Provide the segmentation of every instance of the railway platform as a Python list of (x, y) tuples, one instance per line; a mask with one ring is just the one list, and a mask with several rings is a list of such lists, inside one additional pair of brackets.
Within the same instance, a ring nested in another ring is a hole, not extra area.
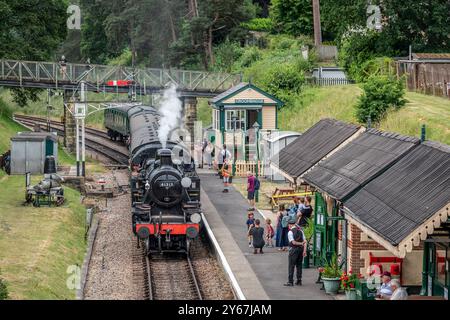
[[(303, 286), (286, 287), (282, 285), (287, 282), (288, 257), (286, 252), (281, 252), (274, 248), (264, 248), (264, 254), (253, 254), (253, 248), (248, 247), (246, 225), (248, 204), (246, 200), (236, 189), (230, 188), (230, 193), (222, 194), (223, 184), (214, 171), (199, 169), (202, 187), (202, 205), (205, 216), (211, 229), (215, 236), (241, 290), (246, 299), (295, 300), (329, 300), (333, 298), (320, 289), (321, 285), (315, 283), (317, 279), (317, 272), (316, 268), (303, 269)], [(264, 216), (259, 212), (255, 212), (255, 218), (260, 219), (264, 227)]]

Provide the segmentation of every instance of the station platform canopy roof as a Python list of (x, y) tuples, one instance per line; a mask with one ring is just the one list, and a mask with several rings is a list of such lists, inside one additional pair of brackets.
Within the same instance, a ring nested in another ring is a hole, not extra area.
[(372, 238), (398, 257), (404, 257), (409, 252), (437, 228), (448, 219), (450, 212), (450, 146), (445, 145), (434, 142), (425, 142), (413, 148), (401, 159), (346, 200), (344, 210), (346, 214), (346, 219), (353, 223)]
[(362, 129), (360, 126), (350, 124), (329, 118), (320, 120), (320, 121), (306, 131), (294, 141), (284, 148), (276, 155), (271, 160), (271, 166), (282, 174), (291, 181), (295, 181), (299, 177), (338, 147)]
[(369, 129), (363, 133), (330, 156), (322, 161), (316, 166), (301, 178), (309, 184), (325, 192), (333, 198), (337, 200), (342, 201), (357, 190), (389, 167), (412, 148), (420, 143), (419, 139), (412, 137), (404, 136), (394, 133), (384, 132), (374, 129)]

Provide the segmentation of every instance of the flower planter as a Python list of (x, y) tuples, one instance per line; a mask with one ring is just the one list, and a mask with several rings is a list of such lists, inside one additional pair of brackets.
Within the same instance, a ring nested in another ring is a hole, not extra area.
[(338, 291), (340, 286), (340, 282), (341, 282), (339, 277), (333, 278), (326, 278), (322, 277), (323, 285), (324, 283), (324, 288), (326, 293), (332, 295), (336, 295)]
[(349, 290), (345, 290), (346, 298), (348, 300), (357, 300), (357, 293), (355, 289), (351, 289)]

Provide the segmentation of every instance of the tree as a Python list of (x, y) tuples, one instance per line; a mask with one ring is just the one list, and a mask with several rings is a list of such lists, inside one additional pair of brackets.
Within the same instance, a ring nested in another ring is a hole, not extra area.
[(253, 3), (258, 5), (261, 9), (261, 11), (259, 15), (262, 18), (268, 18), (269, 16), (269, 9), (271, 2), (270, 0), (253, 0)]
[[(0, 58), (24, 60), (56, 60), (54, 54), (59, 44), (65, 39), (67, 30), (66, 25), (67, 14), (66, 13), (67, 3), (57, 0), (42, 0), (12, 1), (0, 0), (0, 27), (2, 31), (0, 34)], [(25, 105), (29, 99), (36, 101), (38, 97), (39, 90), (18, 88), (19, 89), (11, 89), (14, 101), (21, 105)]]
[(384, 47), (384, 51), (393, 55), (406, 55), (410, 44), (416, 52), (430, 51), (435, 52), (448, 52), (450, 48), (450, 1), (440, 0), (410, 1), (406, 5), (404, 1), (396, 0), (384, 1), (381, 3), (382, 13), (385, 18), (386, 22), (382, 32), (383, 36), (383, 41), (379, 44)]
[(312, 0), (272, 0), (272, 9), (271, 16), (274, 21), (274, 27), (277, 32), (281, 33), (285, 33), (296, 36), (301, 35), (313, 35), (313, 23), (312, 4)]
[(250, 0), (230, 0), (226, 1), (216, 0), (197, 0), (199, 15), (184, 21), (180, 38), (172, 45), (171, 62), (180, 65), (186, 64), (186, 61), (195, 62), (201, 61), (205, 70), (215, 63), (215, 57), (213, 48), (215, 44), (221, 43), (227, 39), (231, 41), (238, 40), (244, 36), (245, 31), (240, 24), (255, 17), (256, 13), (255, 8)]
[(116, 48), (112, 48), (109, 43), (104, 24), (106, 19), (110, 13), (110, 9), (101, 2), (93, 0), (81, 0), (81, 7), (83, 18), (81, 44), (81, 53), (84, 60), (90, 59), (92, 63), (100, 64), (105, 63), (108, 59), (119, 55), (121, 50)]

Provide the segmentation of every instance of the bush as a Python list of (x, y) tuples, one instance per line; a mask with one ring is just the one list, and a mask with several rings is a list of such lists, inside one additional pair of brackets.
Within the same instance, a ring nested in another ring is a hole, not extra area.
[(273, 65), (270, 67), (266, 76), (263, 80), (263, 87), (271, 94), (286, 102), (289, 101), (292, 96), (300, 93), (301, 89), (305, 82), (305, 76), (303, 71), (299, 71), (295, 64), (287, 63), (277, 65)]
[(298, 40), (291, 36), (283, 35), (279, 35), (270, 36), (269, 39), (269, 47), (270, 49), (275, 51), (293, 49), (299, 49), (300, 47), (300, 43)]
[(0, 278), (0, 300), (4, 300), (8, 299), (8, 291), (6, 283), (3, 279)]
[(392, 58), (386, 57), (380, 57), (378, 58), (374, 58), (366, 61), (359, 66), (354, 79), (358, 82), (365, 82), (370, 76), (374, 75), (378, 75), (395, 76), (396, 72), (395, 64)]
[(366, 123), (370, 116), (370, 120), (375, 123), (379, 123), (390, 109), (400, 109), (406, 102), (403, 98), (405, 93), (404, 82), (402, 79), (397, 80), (397, 79), (391, 76), (381, 75), (383, 76), (374, 75), (369, 77), (366, 83), (364, 83), (362, 87), (364, 91), (360, 97), (356, 106), (356, 114), (357, 118), (360, 123)]
[(254, 63), (262, 58), (262, 55), (261, 50), (254, 46), (252, 46), (246, 48), (240, 59), (240, 66), (241, 68), (245, 68), (249, 67)]
[(343, 35), (339, 44), (339, 64), (346, 69), (350, 77), (355, 80), (361, 79), (361, 66), (367, 61), (372, 59), (377, 56), (377, 41), (380, 35), (380, 34), (374, 31), (365, 29), (358, 30), (354, 30)]
[(221, 71), (230, 72), (232, 71), (233, 64), (239, 59), (243, 52), (243, 50), (238, 43), (227, 40), (226, 41), (214, 48), (215, 62), (214, 69)]
[(269, 18), (255, 18), (251, 20), (250, 21), (241, 23), (241, 26), (248, 29), (248, 30), (255, 31), (259, 31), (268, 32), (272, 31), (273, 27), (273, 21)]

